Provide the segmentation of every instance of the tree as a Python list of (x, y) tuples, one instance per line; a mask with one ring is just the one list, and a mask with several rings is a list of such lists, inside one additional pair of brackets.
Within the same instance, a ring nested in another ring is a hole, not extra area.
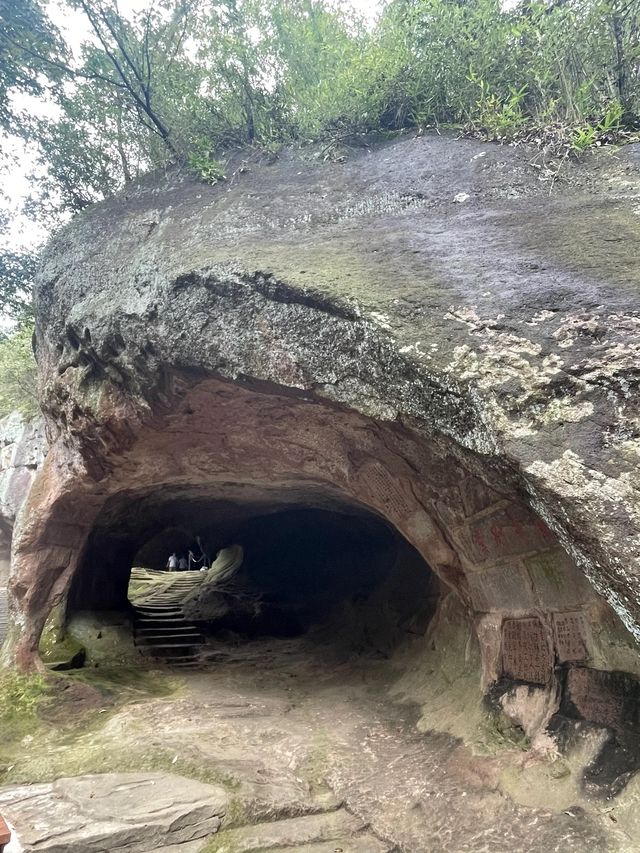
[(1, 313), (4, 319), (20, 323), (30, 320), (32, 316), (31, 297), (32, 284), (36, 266), (36, 259), (34, 255), (29, 253), (4, 250), (0, 252), (0, 297), (2, 309)]
[[(138, 17), (136, 26), (120, 15), (115, 4), (108, 4), (99, 0), (76, 0), (85, 14), (101, 47), (107, 62), (96, 51), (90, 54), (85, 69), (75, 72), (101, 81), (119, 91), (131, 101), (141, 123), (152, 133), (157, 134), (174, 158), (178, 155), (171, 138), (171, 131), (158, 109), (155, 96), (155, 80), (166, 55), (159, 55), (160, 32), (164, 29), (161, 18), (150, 6), (144, 14)], [(164, 44), (164, 48), (174, 52), (174, 47), (178, 49), (185, 32), (184, 28), (178, 27), (177, 31), (179, 38), (177, 46)], [(185, 18), (189, 10), (184, 2), (177, 8), (178, 16)], [(106, 71), (105, 64), (111, 69)]]
[(18, 93), (39, 97), (44, 96), (48, 87), (59, 82), (66, 66), (67, 53), (62, 38), (47, 16), (38, 0), (0, 0), (0, 129), (10, 133), (20, 133), (24, 127), (22, 114), (12, 101), (12, 95)]
[(32, 324), (25, 323), (10, 334), (0, 337), (0, 417), (17, 410), (26, 417), (33, 417), (39, 410), (36, 392), (36, 366), (32, 348)]
[[(534, 127), (564, 128), (568, 139), (597, 140), (623, 116), (629, 126), (640, 120), (640, 4), (635, 0), (524, 0), (508, 11), (499, 0), (389, 0), (377, 26), (369, 32), (341, 0), (157, 0), (136, 16), (122, 16), (115, 0), (62, 0), (85, 14), (93, 37), (74, 58), (48, 19), (39, 0), (0, 0), (0, 127), (22, 133), (36, 144), (44, 177), (35, 182), (28, 210), (42, 219), (62, 210), (74, 212), (112, 193), (144, 172), (172, 164), (189, 165), (204, 177), (217, 179), (223, 171), (218, 160), (233, 146), (274, 146), (292, 141), (335, 140), (370, 131), (453, 123), (503, 141)], [(16, 92), (50, 99), (58, 107), (55, 118), (27, 118), (14, 109)]]

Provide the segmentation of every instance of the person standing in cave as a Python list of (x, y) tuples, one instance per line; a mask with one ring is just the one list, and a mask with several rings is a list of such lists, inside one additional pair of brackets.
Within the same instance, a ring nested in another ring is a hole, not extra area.
[(188, 561), (184, 554), (181, 554), (178, 561), (178, 570), (183, 571), (187, 570), (189, 566)]
[(169, 571), (176, 571), (178, 567), (178, 559), (176, 553), (177, 552), (173, 552), (169, 557), (167, 562), (166, 567)]

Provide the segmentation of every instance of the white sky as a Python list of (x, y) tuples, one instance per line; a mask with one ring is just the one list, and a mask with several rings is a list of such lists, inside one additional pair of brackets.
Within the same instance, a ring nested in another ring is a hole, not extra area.
[[(2, 192), (8, 197), (12, 210), (12, 219), (8, 233), (1, 238), (6, 247), (16, 250), (36, 248), (46, 240), (47, 234), (46, 229), (27, 219), (18, 212), (29, 193), (29, 175), (35, 170), (35, 155), (33, 150), (21, 140), (9, 140), (9, 144), (3, 143), (9, 154), (14, 156), (16, 161), (7, 174), (0, 176)], [(72, 50), (77, 51), (82, 43), (91, 37), (88, 24), (83, 13), (62, 5), (56, 0), (50, 0), (47, 6), (51, 19), (61, 30)], [(379, 12), (384, 0), (338, 0), (339, 4), (353, 7), (372, 24)], [(20, 108), (42, 115), (52, 112), (45, 103), (34, 98), (21, 97), (19, 103)], [(119, 0), (119, 10), (125, 15), (140, 11), (149, 5), (149, 0)]]

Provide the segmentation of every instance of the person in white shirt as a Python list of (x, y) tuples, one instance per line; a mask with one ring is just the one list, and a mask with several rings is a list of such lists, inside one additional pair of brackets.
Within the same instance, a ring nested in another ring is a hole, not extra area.
[(168, 559), (166, 567), (169, 571), (173, 571), (177, 570), (178, 566), (178, 560), (177, 556), (175, 552), (173, 552)]

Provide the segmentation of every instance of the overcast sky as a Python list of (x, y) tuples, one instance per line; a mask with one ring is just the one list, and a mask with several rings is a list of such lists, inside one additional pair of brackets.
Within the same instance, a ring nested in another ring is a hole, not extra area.
[[(9, 149), (16, 157), (17, 163), (6, 176), (2, 176), (2, 189), (11, 201), (14, 212), (12, 223), (7, 235), (3, 237), (3, 242), (10, 248), (16, 250), (35, 248), (45, 240), (47, 235), (45, 229), (22, 216), (17, 212), (29, 191), (28, 175), (34, 170), (34, 161), (33, 152), (21, 141), (16, 141)], [(49, 16), (61, 30), (70, 46), (74, 50), (78, 49), (82, 41), (91, 36), (85, 15), (80, 10), (72, 10), (53, 0), (48, 5)], [(372, 23), (380, 10), (383, 0), (338, 0), (339, 4), (353, 7)], [(125, 15), (142, 10), (149, 5), (149, 0), (120, 0), (119, 9)], [(32, 98), (21, 98), (20, 106), (28, 110), (37, 110), (39, 114), (46, 113), (47, 105)]]

